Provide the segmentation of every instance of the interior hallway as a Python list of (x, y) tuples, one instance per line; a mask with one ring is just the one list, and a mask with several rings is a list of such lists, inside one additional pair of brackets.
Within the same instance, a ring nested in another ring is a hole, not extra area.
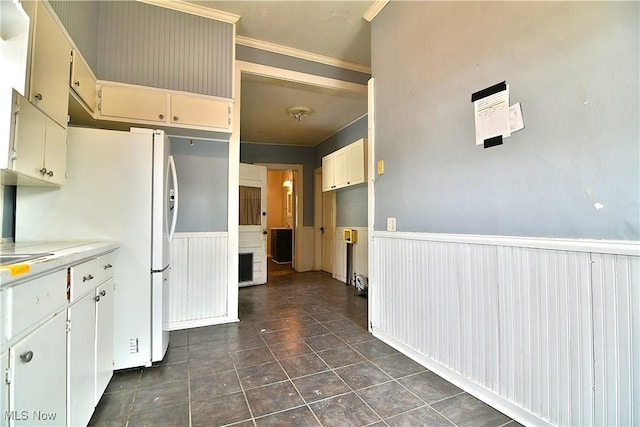
[(166, 359), (150, 368), (116, 372), (89, 425), (144, 426), (216, 426), (220, 425), (257, 426), (503, 426), (516, 427), (517, 423), (437, 376), (367, 333), (367, 299), (354, 295), (354, 289), (334, 280), (325, 272), (294, 273), (287, 264), (279, 266), (270, 262), (268, 285), (241, 288), (239, 296), (241, 322), (172, 332)]

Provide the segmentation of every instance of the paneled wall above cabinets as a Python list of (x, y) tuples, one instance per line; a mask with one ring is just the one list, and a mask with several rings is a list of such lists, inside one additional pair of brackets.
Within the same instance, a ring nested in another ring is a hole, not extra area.
[(139, 2), (100, 2), (100, 18), (97, 75), (99, 79), (227, 98), (232, 98), (234, 31), (235, 25)]

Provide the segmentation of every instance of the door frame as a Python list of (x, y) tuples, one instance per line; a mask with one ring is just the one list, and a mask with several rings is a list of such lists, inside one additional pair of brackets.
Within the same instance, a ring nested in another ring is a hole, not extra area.
[(293, 214), (293, 226), (292, 224), (294, 238), (293, 245), (292, 269), (296, 270), (296, 264), (299, 259), (300, 253), (299, 254), (300, 247), (299, 240), (301, 235), (299, 228), (301, 227), (300, 220), (303, 216), (303, 205), (300, 201), (304, 200), (303, 195), (303, 186), (304, 182), (303, 169), (303, 164), (259, 163), (255, 163), (256, 165), (267, 166), (267, 171), (292, 171), (293, 179), (293, 205), (294, 209)]
[[(368, 95), (368, 89), (366, 85), (359, 84), (265, 65), (236, 60), (234, 48), (233, 104), (232, 131), (229, 140), (228, 197), (227, 252), (227, 301), (228, 319), (238, 321), (238, 298), (239, 294), (238, 285), (238, 237), (239, 227), (237, 219), (239, 214), (238, 210), (240, 149), (241, 93), (242, 79), (243, 74), (255, 75), (299, 83), (349, 92)], [(298, 218), (302, 218), (300, 209)], [(299, 203), (299, 210), (303, 203)], [(299, 243), (295, 247), (300, 248)]]

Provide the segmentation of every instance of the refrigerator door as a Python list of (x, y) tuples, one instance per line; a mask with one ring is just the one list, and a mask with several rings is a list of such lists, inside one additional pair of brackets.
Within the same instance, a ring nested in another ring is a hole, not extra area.
[(163, 359), (168, 347), (169, 339), (169, 331), (163, 328), (163, 323), (168, 318), (169, 272), (169, 268), (159, 272), (152, 273), (152, 305), (153, 309), (152, 328), (152, 362), (157, 362)]
[(152, 254), (151, 267), (152, 271), (163, 271), (169, 264), (169, 220), (167, 213), (172, 212), (170, 199), (173, 193), (172, 180), (167, 178), (171, 172), (169, 165), (170, 161), (170, 146), (169, 139), (163, 131), (154, 131), (153, 136), (153, 194), (152, 223)]

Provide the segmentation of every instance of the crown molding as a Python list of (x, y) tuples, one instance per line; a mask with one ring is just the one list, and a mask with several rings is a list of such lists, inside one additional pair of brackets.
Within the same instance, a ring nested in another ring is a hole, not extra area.
[(366, 20), (366, 21), (371, 22), (377, 15), (389, 2), (389, 0), (376, 0), (372, 5), (365, 13), (362, 18)]
[(236, 24), (240, 17), (241, 16), (230, 13), (201, 6), (193, 3), (189, 3), (183, 0), (136, 0), (140, 2), (190, 14), (216, 20), (232, 24)]
[(325, 56), (273, 43), (237, 35), (236, 40), (237, 44), (258, 49), (289, 56), (301, 59), (315, 62), (331, 66), (350, 70), (367, 74), (371, 74), (371, 68), (368, 66), (351, 62)]

